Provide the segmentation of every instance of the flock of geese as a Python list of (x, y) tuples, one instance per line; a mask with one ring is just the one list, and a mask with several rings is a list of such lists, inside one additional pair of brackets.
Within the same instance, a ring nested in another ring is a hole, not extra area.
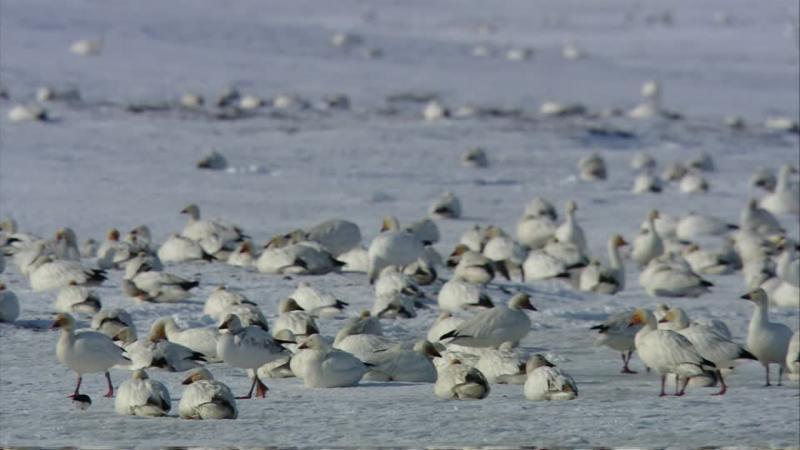
[[(554, 205), (537, 197), (526, 206), (513, 236), (495, 225), (471, 227), (445, 258), (433, 246), (441, 239), (436, 221), (461, 217), (461, 203), (454, 193), (445, 193), (429, 207), (429, 217), (402, 227), (395, 217), (385, 217), (380, 233), (365, 247), (357, 224), (337, 218), (275, 236), (259, 248), (238, 225), (222, 219), (204, 220), (197, 205), (190, 204), (180, 212), (188, 218), (184, 228), (156, 246), (147, 225), (138, 226), (124, 235), (112, 228), (102, 243), (91, 239), (80, 242), (72, 228), (60, 228), (50, 240), (19, 230), (16, 222), (7, 218), (0, 226), (0, 273), (10, 259), (35, 292), (55, 292), (53, 308), (58, 313), (52, 327), (60, 330), (55, 357), (78, 376), (72, 397), (79, 407), (88, 407), (92, 399), (79, 391), (84, 374), (104, 373), (108, 384), (107, 398), (115, 395), (110, 368), (130, 369), (133, 375), (116, 389), (115, 411), (124, 415), (162, 416), (171, 410), (171, 395), (163, 384), (150, 378), (146, 370), (186, 371), (179, 409), (180, 417), (194, 419), (237, 418), (237, 400), (267, 395), (267, 378), (298, 377), (309, 389), (354, 386), (363, 381), (434, 383), (434, 394), (441, 399), (482, 399), (489, 395), (492, 383), (524, 384), (523, 395), (530, 400), (577, 399), (576, 380), (541, 354), (529, 354), (518, 346), (530, 331), (535, 308), (529, 286), (548, 280), (582, 291), (611, 296), (626, 289), (625, 264), (639, 268), (638, 283), (651, 298), (699, 297), (714, 288), (703, 276), (741, 273), (754, 310), (745, 345), (735, 343), (726, 324), (718, 320), (690, 320), (684, 310), (664, 305), (621, 311), (595, 327), (597, 343), (622, 353), (622, 373), (636, 373), (628, 366), (635, 352), (648, 369), (661, 374), (661, 396), (665, 395), (667, 375), (675, 376), (675, 395), (683, 395), (688, 386), (719, 386), (718, 395), (726, 392), (725, 376), (740, 359), (757, 360), (766, 370), (766, 385), (770, 384), (770, 364), (779, 366), (778, 385), (787, 369), (794, 378), (800, 377), (800, 335), (784, 325), (769, 321), (770, 307), (800, 309), (800, 262), (798, 246), (781, 225), (781, 220), (796, 221), (800, 202), (794, 167), (786, 164), (775, 175), (760, 169), (749, 182), (766, 191), (762, 198), (745, 202), (737, 225), (697, 212), (674, 218), (654, 210), (646, 215), (638, 235), (628, 240), (617, 234), (608, 237), (608, 262), (590, 256), (576, 201), (567, 201), (561, 219)], [(142, 337), (125, 309), (106, 309), (92, 287), (104, 282), (108, 271), (122, 271), (121, 291), (136, 301), (156, 304), (184, 301), (200, 283), (169, 273), (170, 264), (227, 264), (255, 272), (285, 276), (362, 272), (375, 291), (373, 308), (349, 319), (334, 337), (320, 335), (318, 322), (346, 314), (349, 303), (313, 286), (312, 277), (298, 283), (296, 290), (280, 302), (277, 318), (270, 323), (259, 306), (231, 288), (219, 285), (207, 298), (202, 312), (218, 324), (214, 327), (181, 328), (172, 317), (161, 317)], [(383, 336), (382, 320), (416, 318), (418, 308), (438, 308), (439, 316), (426, 335), (407, 342)], [(684, 184), (686, 177), (700, 178), (716, 169), (711, 158), (704, 154), (685, 163), (668, 165), (663, 181)], [(238, 397), (210, 372), (217, 363), (244, 370), (252, 380), (248, 393)], [(591, 154), (578, 161), (579, 176), (588, 183), (607, 178), (606, 163), (599, 154)], [(0, 321), (15, 322), (24, 303), (0, 282)], [(655, 179), (656, 162), (649, 154), (636, 154), (630, 163), (641, 175)], [(479, 149), (464, 154), (464, 165), (485, 168), (489, 158)], [(90, 318), (91, 330), (78, 330), (75, 317)], [(489, 286), (509, 296), (504, 303), (489, 295)], [(425, 290), (425, 286), (436, 287), (435, 297)], [(706, 246), (714, 239), (721, 247)]]

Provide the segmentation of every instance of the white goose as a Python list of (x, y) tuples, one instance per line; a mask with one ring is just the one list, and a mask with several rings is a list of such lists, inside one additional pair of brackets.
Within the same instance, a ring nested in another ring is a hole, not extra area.
[(428, 340), (422, 340), (415, 343), (411, 349), (406, 348), (402, 345), (397, 345), (384, 351), (375, 352), (364, 362), (368, 364), (369, 371), (364, 376), (364, 380), (430, 383), (435, 383), (437, 375), (436, 367), (431, 360), (442, 356)]
[(722, 275), (731, 273), (741, 268), (741, 261), (729, 242), (722, 249), (716, 250), (704, 250), (695, 244), (691, 244), (682, 251), (682, 256), (690, 266), (694, 272), (699, 274), (718, 275)]
[(757, 200), (753, 199), (749, 199), (745, 208), (741, 211), (739, 225), (740, 229), (751, 230), (758, 234), (767, 236), (783, 234), (785, 231), (775, 216), (769, 211), (759, 206)]
[(120, 415), (130, 415), (152, 417), (164, 416), (171, 410), (171, 400), (170, 395), (166, 387), (161, 383), (151, 379), (142, 368), (133, 372), (131, 379), (125, 381), (119, 386), (115, 402), (115, 410)]
[(198, 281), (191, 281), (175, 275), (163, 272), (150, 271), (138, 272), (131, 280), (122, 280), (122, 287), (124, 292), (130, 297), (143, 301), (159, 303), (165, 303), (182, 301), (191, 295), (190, 290), (200, 285)]
[(607, 172), (604, 159), (597, 153), (593, 153), (583, 157), (579, 160), (578, 167), (580, 177), (585, 181), (594, 181), (605, 180), (607, 176)]
[(769, 168), (761, 167), (756, 169), (750, 179), (749, 183), (751, 187), (755, 187), (763, 189), (768, 192), (774, 192), (777, 182), (775, 175)]
[(228, 222), (217, 219), (213, 220), (201, 220), (199, 207), (195, 204), (188, 204), (180, 213), (188, 215), (188, 220), (186, 225), (180, 235), (202, 244), (203, 241), (219, 239), (223, 246), (229, 243), (240, 241), (246, 237), (238, 226)]
[(249, 300), (243, 294), (230, 290), (225, 285), (219, 285), (211, 293), (204, 304), (203, 313), (218, 322), (225, 316), (232, 307), (247, 304), (254, 305), (256, 304)]
[(647, 266), (650, 261), (664, 253), (664, 245), (656, 226), (656, 221), (660, 216), (659, 211), (653, 210), (648, 214), (646, 227), (641, 230), (634, 240), (631, 255), (632, 259), (641, 267)]
[(292, 298), (281, 299), (279, 306), (279, 315), (274, 324), (272, 333), (274, 338), (281, 330), (289, 330), (295, 337), (304, 338), (310, 335), (319, 333), (319, 328), (313, 316), (307, 312)]
[(584, 232), (582, 228), (575, 219), (575, 212), (578, 209), (577, 204), (574, 200), (570, 200), (566, 204), (565, 209), (566, 221), (558, 227), (555, 232), (555, 236), (559, 242), (566, 243), (571, 243), (575, 245), (581, 253), (586, 253), (586, 242)]
[(536, 216), (526, 216), (518, 222), (516, 230), (517, 238), (521, 244), (531, 249), (537, 249), (541, 248), (554, 237), (557, 227), (557, 225), (552, 217), (548, 215)]
[(639, 171), (652, 170), (656, 168), (657, 163), (654, 157), (648, 153), (644, 152), (639, 152), (634, 154), (630, 161), (630, 167), (635, 171)]
[(797, 214), (800, 210), (800, 193), (797, 186), (792, 184), (790, 178), (791, 174), (797, 172), (797, 169), (790, 165), (786, 164), (781, 167), (779, 171), (777, 183), (774, 192), (767, 195), (760, 200), (760, 206), (774, 214)]
[(472, 400), (485, 398), (489, 395), (490, 389), (489, 383), (485, 377), (478, 369), (466, 366), (459, 359), (455, 358), (443, 364), (437, 366), (437, 379), (434, 388), (434, 392), (437, 397), (443, 399)]
[(5, 283), (0, 282), (0, 322), (13, 322), (19, 316), (20, 310), (19, 302), (17, 296), (13, 291), (7, 290)]
[(529, 295), (522, 293), (517, 293), (509, 300), (508, 306), (500, 305), (481, 312), (466, 320), (454, 330), (440, 337), (440, 340), (451, 338), (450, 343), (471, 347), (497, 347), (505, 342), (519, 343), (528, 333), (532, 322), (523, 310), (537, 311), (535, 307), (531, 304)]
[(740, 297), (755, 303), (755, 308), (748, 329), (747, 348), (759, 361), (764, 367), (766, 372), (766, 386), (770, 386), (769, 373), (769, 364), (779, 364), (778, 386), (782, 384), (783, 373), (786, 368), (786, 357), (790, 340), (792, 336), (792, 332), (790, 328), (782, 324), (769, 321), (768, 312), (769, 305), (766, 292), (759, 288)]
[(624, 311), (613, 315), (603, 323), (590, 328), (597, 331), (599, 335), (594, 342), (594, 346), (606, 346), (615, 350), (621, 353), (623, 365), (621, 373), (626, 374), (633, 374), (637, 373), (629, 368), (630, 359), (636, 348), (635, 341), (635, 337), (641, 326), (629, 326), (633, 311)]
[(413, 318), (417, 316), (415, 302), (414, 298), (399, 292), (393, 292), (385, 294), (377, 295), (373, 304), (371, 314), (379, 318)]
[(99, 298), (96, 293), (84, 287), (75, 285), (70, 285), (61, 289), (58, 294), (54, 304), (54, 309), (56, 312), (69, 313), (77, 313), (89, 315), (95, 315), (101, 308), (101, 303)]
[(368, 274), (369, 279), (372, 284), (384, 268), (391, 265), (403, 267), (416, 261), (424, 252), (423, 244), (416, 235), (408, 231), (400, 230), (398, 220), (393, 217), (386, 217), (383, 222), (383, 226), (379, 235), (374, 238), (369, 247), (368, 252), (369, 263)]
[(435, 343), (440, 342), (440, 337), (452, 331), (465, 320), (456, 316), (455, 316), (450, 312), (442, 311), (429, 329), (426, 337), (428, 341)]
[(453, 261), (457, 260), (453, 273), (455, 278), (461, 279), (471, 283), (484, 285), (490, 282), (494, 278), (496, 263), (479, 252), (470, 251), (466, 246), (459, 244), (451, 255)]
[(331, 219), (323, 222), (305, 231), (308, 240), (317, 242), (330, 252), (335, 257), (354, 249), (361, 244), (362, 237), (360, 229), (357, 224), (346, 220), (338, 219)]
[(198, 243), (186, 237), (176, 234), (172, 234), (167, 239), (159, 248), (157, 252), (158, 258), (165, 263), (169, 262), (176, 263), (201, 260), (212, 261), (216, 259), (211, 255), (207, 254)]
[[(442, 311), (454, 313), (466, 310), (470, 310), (488, 308), (492, 308), (494, 304), (488, 295), (478, 285), (454, 278), (443, 284), (438, 294), (437, 301), (439, 307)], [(435, 341), (439, 341), (439, 336), (437, 336)]]
[(112, 367), (118, 365), (126, 365), (130, 362), (123, 354), (123, 350), (119, 347), (107, 336), (101, 333), (90, 331), (75, 332), (75, 322), (71, 315), (65, 313), (57, 314), (51, 328), (60, 328), (61, 332), (56, 348), (56, 356), (60, 362), (78, 374), (78, 378), (75, 390), (71, 397), (80, 395), (79, 391), (83, 375), (89, 373), (104, 372), (108, 385), (108, 391), (105, 397), (112, 398), (114, 391), (108, 370)]
[(568, 268), (564, 261), (542, 250), (536, 250), (529, 253), (522, 266), (525, 281), (544, 280), (554, 278), (569, 278)]
[(137, 254), (137, 249), (127, 242), (120, 241), (120, 234), (117, 229), (113, 228), (107, 232), (107, 240), (101, 244), (97, 251), (97, 263), (99, 268), (104, 270), (115, 269), (119, 268)]
[(485, 244), (482, 251), (483, 255), (491, 260), (496, 262), (509, 261), (517, 265), (521, 265), (527, 257), (527, 249), (515, 241), (500, 228), (495, 226), (488, 226), (486, 233), (488, 239)]
[(34, 267), (29, 279), (31, 287), (35, 292), (40, 292), (59, 289), (68, 286), (72, 283), (79, 285), (98, 285), (106, 279), (105, 271), (92, 269), (84, 269), (81, 265), (79, 261), (61, 260), (54, 259), (54, 256), (40, 256), (33, 262), (32, 267)]
[(625, 276), (624, 267), (619, 254), (619, 248), (628, 244), (619, 234), (612, 236), (608, 242), (609, 261), (610, 265), (607, 267), (603, 266), (597, 262), (591, 263), (582, 270), (579, 279), (579, 289), (583, 291), (607, 294), (613, 294), (625, 288)]
[(73, 229), (68, 227), (57, 230), (53, 247), (53, 253), (57, 259), (76, 261), (80, 261), (80, 252), (78, 248), (77, 238)]
[(505, 384), (523, 384), (526, 378), (525, 361), (527, 357), (526, 353), (514, 347), (512, 342), (505, 342), (496, 349), (490, 348), (482, 349), (475, 367), (482, 372), (490, 383)]
[[(217, 342), (217, 356), (231, 366), (255, 371), (261, 366), (285, 355), (285, 349), (272, 339), (269, 333), (258, 327), (254, 326), (243, 327), (238, 316), (228, 313), (219, 327), (221, 334)], [(251, 387), (247, 395), (239, 398), (252, 398), (253, 390), (258, 387), (256, 396), (265, 397), (267, 389), (255, 373)]]
[(253, 250), (253, 244), (249, 241), (243, 241), (237, 245), (227, 258), (226, 263), (233, 266), (248, 268), (254, 266), (255, 262), (255, 256)]
[(647, 172), (640, 174), (635, 178), (633, 187), (632, 188), (632, 192), (636, 194), (653, 193), (661, 193), (663, 190), (663, 181), (655, 174)]
[[(661, 374), (661, 387), (660, 396), (665, 396), (666, 375), (671, 373), (676, 375), (676, 396), (684, 395), (686, 386), (691, 378), (704, 375), (709, 371), (716, 371), (716, 365), (702, 357), (687, 338), (672, 330), (659, 330), (653, 313), (648, 310), (638, 309), (632, 314), (629, 324), (634, 325), (642, 325), (635, 338), (636, 349), (642, 362), (648, 367)], [(680, 377), (684, 377), (683, 385), (678, 389), (678, 381)]]
[(288, 296), (305, 311), (314, 316), (319, 317), (334, 317), (340, 315), (347, 305), (349, 304), (338, 299), (333, 295), (327, 292), (326, 293), (313, 288), (308, 282), (300, 281), (295, 291)]
[(694, 273), (684, 260), (676, 261), (665, 257), (670, 255), (663, 256), (651, 261), (639, 277), (640, 284), (651, 297), (698, 297), (708, 292), (713, 284)]
[(133, 370), (149, 368), (159, 368), (171, 372), (181, 372), (196, 368), (206, 361), (205, 357), (201, 354), (192, 350), (185, 346), (167, 341), (155, 333), (151, 333), (145, 338), (136, 339), (135, 333), (130, 328), (124, 327), (113, 337), (114, 341), (119, 341), (126, 354), (130, 358), (131, 362), (126, 368)]
[(578, 397), (578, 388), (573, 378), (568, 374), (557, 367), (540, 354), (535, 354), (527, 361), (526, 366), (527, 378), (525, 382), (523, 391), (526, 399), (536, 401), (563, 400), (571, 400)]
[(131, 316), (125, 309), (118, 308), (112, 309), (103, 309), (92, 316), (91, 327), (94, 330), (113, 338), (124, 328), (128, 328), (134, 339), (136, 338), (136, 329)]
[(337, 334), (332, 347), (338, 350), (344, 351), (354, 356), (362, 361), (366, 361), (370, 359), (374, 353), (386, 351), (398, 343), (381, 335), (365, 333), (359, 333), (355, 328), (346, 327), (339, 331)]
[(450, 219), (456, 219), (461, 217), (461, 201), (451, 192), (446, 192), (431, 205), (428, 212), (431, 217), (439, 219), (449, 218)]
[(217, 341), (219, 337), (219, 332), (211, 328), (204, 327), (183, 329), (179, 327), (175, 320), (171, 317), (164, 317), (155, 321), (151, 327), (150, 334), (160, 340), (165, 339), (173, 343), (179, 344), (203, 355), (206, 361), (211, 362), (219, 361), (217, 350)]
[(800, 380), (800, 331), (796, 331), (791, 338), (786, 357), (786, 365), (789, 371), (788, 375), (789, 379), (797, 381)]
[(389, 266), (383, 270), (375, 284), (375, 293), (378, 297), (396, 294), (401, 294), (413, 298), (416, 303), (421, 304), (426, 299), (426, 295), (415, 282), (412, 277), (401, 272), (394, 266)]
[(681, 178), (679, 187), (682, 192), (690, 194), (708, 193), (709, 187), (708, 181), (699, 173), (694, 171), (690, 171)]
[(229, 387), (221, 382), (215, 381), (211, 373), (206, 368), (198, 368), (187, 375), (182, 383), (187, 386), (182, 395), (179, 406), (180, 417), (186, 419), (236, 419), (238, 415), (236, 401)]
[(298, 348), (306, 352), (305, 366), (302, 372), (305, 386), (313, 388), (328, 388), (356, 386), (368, 369), (366, 365), (349, 353), (331, 348), (324, 342), (318, 333), (307, 338)]
[(734, 230), (739, 229), (737, 225), (730, 224), (716, 217), (691, 212), (679, 220), (676, 229), (676, 234), (679, 239), (691, 240), (703, 237), (724, 235)]
[(417, 236), (420, 241), (426, 246), (430, 246), (436, 243), (440, 240), (440, 234), (439, 229), (435, 222), (429, 218), (425, 218), (412, 223), (405, 229)]
[(320, 275), (329, 273), (340, 268), (344, 264), (337, 260), (324, 248), (318, 243), (311, 241), (303, 241), (296, 243), (291, 243), (289, 238), (285, 236), (276, 236), (268, 242), (264, 250), (254, 264), (259, 272), (271, 274), (301, 274)]

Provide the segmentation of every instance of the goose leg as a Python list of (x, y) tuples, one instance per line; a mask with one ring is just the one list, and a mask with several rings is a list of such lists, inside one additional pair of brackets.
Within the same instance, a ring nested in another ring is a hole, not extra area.
[(723, 395), (726, 393), (727, 389), (725, 382), (720, 370), (717, 370), (716, 372), (719, 379), (721, 386), (721, 390), (716, 393), (711, 395)]
[(259, 378), (255, 377), (252, 384), (250, 389), (247, 395), (243, 396), (239, 396), (235, 398), (237, 399), (251, 399), (253, 394), (254, 389)]
[(767, 387), (771, 386), (769, 376), (769, 364), (764, 364), (765, 369), (766, 373), (766, 382), (765, 387)]
[(784, 367), (780, 365), (779, 369), (778, 386), (782, 386), (782, 380), (784, 371)]
[(108, 391), (105, 395), (106, 398), (112, 398), (114, 394), (114, 390), (112, 382), (110, 377), (110, 373), (106, 370), (105, 375), (108, 386)]
[[(677, 396), (681, 396), (685, 395), (685, 390), (687, 386), (689, 381), (690, 381), (690, 377), (685, 377), (685, 379), (684, 379), (681, 387), (680, 392), (675, 394)], [(676, 377), (676, 386), (678, 381)]]
[(79, 395), (79, 389), (82, 383), (82, 377), (79, 373), (77, 380), (77, 382), (74, 393), (69, 396), (70, 398), (74, 398)]
[(674, 394), (675, 396), (679, 396), (682, 395), (680, 389), (679, 391), (680, 382), (680, 378), (678, 374), (675, 374), (675, 390)]
[(622, 353), (623, 367), (621, 373), (630, 374), (636, 374), (637, 372), (630, 369), (629, 367), (629, 363), (632, 356), (633, 351), (628, 351), (626, 355), (626, 353)]
[(661, 376), (661, 390), (659, 396), (662, 397), (666, 396), (667, 395), (665, 392), (666, 378), (666, 374), (665, 374)]
[(268, 388), (261, 380), (256, 377), (257, 382), (256, 387), (256, 396), (261, 398), (265, 398), (266, 394), (269, 389)]

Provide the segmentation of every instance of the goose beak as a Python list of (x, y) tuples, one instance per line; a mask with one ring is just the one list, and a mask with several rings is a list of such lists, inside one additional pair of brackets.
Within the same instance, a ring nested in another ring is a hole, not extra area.
[(740, 299), (751, 300), (752, 298), (751, 294), (749, 293), (748, 293), (741, 296), (740, 295)]
[(667, 323), (670, 321), (665, 318), (663, 318), (659, 320), (658, 323)]

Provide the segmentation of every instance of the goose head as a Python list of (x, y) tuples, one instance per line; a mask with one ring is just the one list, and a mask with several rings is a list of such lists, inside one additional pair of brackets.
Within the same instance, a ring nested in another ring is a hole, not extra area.
[(514, 295), (509, 301), (509, 308), (517, 310), (523, 310), (538, 311), (531, 302), (531, 298), (528, 294), (520, 292)]
[(649, 325), (656, 329), (656, 321), (654, 316), (652, 312), (648, 310), (639, 308), (635, 310), (632, 314), (629, 320), (628, 326), (631, 327), (636, 326)]
[(73, 229), (69, 227), (65, 227), (57, 230), (55, 237), (57, 242), (63, 241), (69, 245), (76, 245), (77, 241), (76, 235)]
[(279, 306), (279, 313), (284, 314), (282, 313), (287, 313), (293, 311), (304, 311), (304, 309), (297, 303), (295, 299), (288, 297), (290, 298), (285, 298), (280, 301)]
[(762, 304), (766, 304), (768, 300), (768, 296), (765, 290), (761, 288), (758, 288), (740, 297), (742, 299), (748, 300), (760, 305)]
[(119, 241), (120, 236), (120, 232), (116, 228), (112, 228), (107, 231), (107, 235), (106, 236), (108, 241), (110, 241), (114, 242)]
[(298, 349), (323, 350), (327, 347), (319, 334), (314, 334), (307, 337), (298, 347)]
[(688, 317), (685, 311), (681, 308), (670, 308), (658, 322), (659, 323), (671, 323), (678, 326), (679, 329), (687, 328), (690, 324)]
[(611, 245), (615, 248), (618, 248), (623, 246), (628, 245), (628, 242), (624, 240), (624, 239), (621, 235), (617, 234), (616, 234), (611, 237), (610, 241)]
[(400, 229), (399, 221), (396, 217), (392, 216), (385, 216), (382, 221), (382, 225), (380, 231), (380, 232), (391, 231), (395, 231)]
[(218, 330), (223, 333), (235, 333), (242, 329), (242, 325), (241, 320), (238, 315), (234, 314), (227, 314), (223, 319), (219, 325)]
[(431, 359), (442, 356), (433, 343), (427, 340), (421, 340), (416, 342), (413, 348), (416, 351), (424, 355), (429, 359)]
[(52, 324), (51, 323), (51, 328), (55, 329), (59, 328), (66, 331), (70, 331), (74, 330), (75, 326), (75, 320), (70, 314), (66, 313), (57, 314)]
[(137, 380), (146, 380), (150, 378), (144, 369), (139, 369), (132, 372), (131, 378)]
[(195, 204), (193, 203), (188, 205), (182, 209), (180, 213), (188, 215), (192, 220), (199, 220), (200, 216), (200, 212), (199, 207)]
[(199, 367), (189, 372), (182, 382), (183, 385), (189, 385), (195, 382), (203, 380), (212, 381), (215, 379), (209, 370), (203, 367)]
[(528, 360), (525, 366), (526, 373), (530, 373), (534, 370), (540, 367), (555, 367), (555, 365), (549, 361), (541, 354), (538, 353), (531, 356)]

